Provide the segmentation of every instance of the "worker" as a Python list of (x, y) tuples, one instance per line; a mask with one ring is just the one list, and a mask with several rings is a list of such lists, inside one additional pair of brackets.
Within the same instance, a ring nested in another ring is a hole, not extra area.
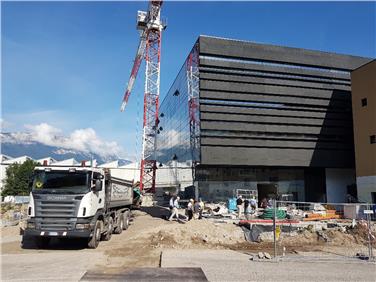
[(172, 210), (174, 201), (175, 200), (175, 196), (173, 195), (172, 195), (169, 201), (169, 206), (170, 210)]
[(239, 195), (236, 201), (237, 207), (238, 217), (240, 220), (242, 210), (243, 202), (242, 196), (240, 195)]
[(263, 198), (261, 201), (260, 207), (264, 209), (267, 208), (268, 202), (266, 198)]
[(250, 220), (251, 208), (250, 203), (246, 198), (244, 201), (244, 213), (246, 220)]
[(273, 208), (273, 199), (271, 198), (269, 198), (267, 202), (267, 207), (265, 208), (269, 209)]
[(192, 199), (190, 199), (188, 204), (187, 209), (188, 221), (192, 219), (193, 217), (193, 208), (194, 200)]
[(170, 194), (171, 196), (169, 202), (169, 214), (167, 218), (165, 219), (168, 219), (172, 214), (173, 206), (175, 198), (175, 196)]
[(195, 220), (199, 219), (200, 212), (201, 208), (200, 207), (200, 203), (198, 201), (194, 201), (193, 210), (193, 217)]
[(175, 200), (173, 202), (171, 216), (170, 214), (169, 221), (171, 221), (175, 215), (176, 218), (178, 222), (179, 220), (179, 211), (178, 213), (179, 203), (180, 198), (178, 195)]
[(202, 198), (199, 198), (200, 211), (199, 214), (199, 219), (202, 219), (202, 214), (204, 210), (205, 204), (204, 206), (204, 201), (203, 203)]
[(255, 198), (255, 196), (252, 196), (251, 200), (250, 201), (250, 205), (252, 210), (255, 211), (257, 208), (257, 202)]

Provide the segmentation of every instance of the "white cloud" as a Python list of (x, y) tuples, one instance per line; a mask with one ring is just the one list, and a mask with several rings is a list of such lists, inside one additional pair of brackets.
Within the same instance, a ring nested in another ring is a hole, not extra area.
[(94, 129), (90, 128), (80, 129), (75, 130), (67, 136), (63, 136), (62, 130), (46, 123), (42, 123), (37, 125), (25, 125), (25, 128), (29, 131), (29, 135), (32, 140), (30, 141), (36, 141), (46, 145), (60, 147), (66, 149), (80, 150), (80, 151), (96, 153), (101, 156), (106, 157), (113, 156), (124, 157), (125, 154), (124, 149), (115, 142), (111, 142), (105, 141), (98, 137)]
[(31, 131), (33, 140), (37, 141), (46, 145), (56, 146), (54, 145), (61, 140), (57, 140), (57, 136), (61, 134), (61, 130), (50, 125), (46, 123), (42, 123), (38, 125), (25, 125), (26, 128)]
[(0, 129), (2, 133), (3, 131), (3, 130), (11, 127), (12, 125), (13, 124), (7, 121), (2, 118), (0, 118)]

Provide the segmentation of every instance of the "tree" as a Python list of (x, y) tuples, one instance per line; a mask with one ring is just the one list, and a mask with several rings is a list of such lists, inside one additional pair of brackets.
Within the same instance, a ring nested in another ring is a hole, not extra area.
[(3, 196), (24, 196), (29, 194), (30, 190), (29, 183), (31, 179), (33, 173), (34, 167), (38, 164), (32, 160), (27, 160), (21, 164), (16, 163), (9, 165), (6, 171), (6, 177), (4, 181), (4, 188), (1, 194)]

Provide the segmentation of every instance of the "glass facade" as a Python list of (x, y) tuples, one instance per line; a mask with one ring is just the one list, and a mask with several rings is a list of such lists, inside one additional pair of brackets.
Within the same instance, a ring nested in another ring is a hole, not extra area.
[(266, 168), (232, 167), (200, 167), (196, 169), (196, 177), (199, 193), (199, 197), (206, 201), (227, 201), (228, 198), (233, 197), (238, 189), (257, 190), (259, 201), (264, 197), (268, 197), (272, 194), (276, 194), (280, 197), (286, 197), (290, 200), (301, 201), (305, 201), (305, 192), (304, 169)]
[(192, 160), (192, 154), (190, 148), (190, 126), (189, 122), (188, 91), (188, 87), (186, 67), (186, 61), (164, 99), (159, 109), (159, 132), (157, 136), (157, 163), (167, 164), (174, 160), (180, 163), (187, 162)]

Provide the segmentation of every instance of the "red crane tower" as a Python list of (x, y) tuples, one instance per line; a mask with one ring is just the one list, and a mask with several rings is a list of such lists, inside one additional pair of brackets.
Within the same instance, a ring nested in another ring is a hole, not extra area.
[(149, 1), (148, 12), (142, 11), (138, 11), (137, 18), (137, 28), (140, 32), (140, 39), (136, 55), (126, 91), (125, 92), (120, 111), (124, 111), (126, 105), (130, 95), (140, 66), (144, 58), (146, 63), (145, 78), (144, 104), (143, 125), (143, 131), (142, 152), (140, 172), (140, 190), (146, 193), (155, 193), (156, 163), (156, 136), (159, 122), (158, 115), (159, 100), (160, 80), (160, 67), (161, 39), (162, 31), (165, 27), (160, 18), (161, 5), (163, 1)]

